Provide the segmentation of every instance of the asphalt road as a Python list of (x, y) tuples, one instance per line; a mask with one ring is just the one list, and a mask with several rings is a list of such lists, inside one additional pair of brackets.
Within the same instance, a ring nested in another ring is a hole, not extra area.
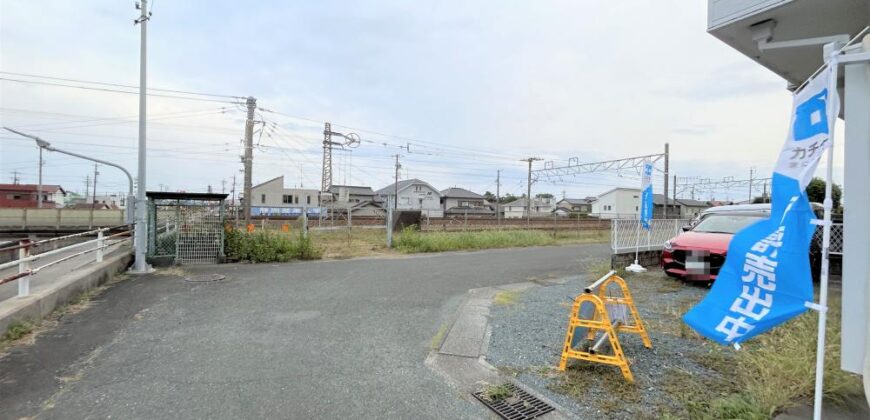
[(529, 278), (575, 274), (610, 254), (606, 244), (498, 250), (399, 257), (279, 264), (208, 266), (188, 270), (193, 273), (224, 273), (226, 281), (206, 284), (187, 282), (173, 275), (144, 275), (120, 282), (105, 292), (91, 309), (64, 318), (58, 327), (41, 335), (34, 345), (17, 348), (0, 360), (0, 417), (79, 418), (476, 418), (491, 416), (478, 402), (454, 390), (423, 364), (433, 339), (468, 289), (525, 281)]

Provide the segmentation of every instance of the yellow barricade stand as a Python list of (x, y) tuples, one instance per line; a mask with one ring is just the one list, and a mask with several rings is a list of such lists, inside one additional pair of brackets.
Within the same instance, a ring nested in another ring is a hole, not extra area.
[[(559, 367), (560, 372), (566, 370), (569, 358), (617, 366), (628, 381), (633, 383), (633, 377), (618, 338), (618, 331), (639, 334), (646, 348), (652, 348), (650, 340), (641, 320), (625, 281), (614, 272), (612, 271), (588, 287), (574, 299)], [(618, 286), (621, 292), (620, 296), (612, 296), (608, 290), (612, 283)], [(600, 354), (599, 350), (607, 340), (613, 354)], [(585, 341), (575, 336), (578, 328), (585, 329)], [(612, 316), (608, 312), (608, 304), (613, 308), (623, 309)]]

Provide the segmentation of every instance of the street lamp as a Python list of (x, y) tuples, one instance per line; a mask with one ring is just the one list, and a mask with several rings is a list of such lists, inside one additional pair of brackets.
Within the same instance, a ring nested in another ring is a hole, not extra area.
[[(126, 210), (126, 223), (131, 224), (134, 220), (134, 215), (137, 207), (141, 204), (136, 202), (134, 195), (134, 183), (131, 174), (124, 168), (120, 165), (99, 159), (86, 156), (54, 147), (48, 142), (37, 136), (24, 133), (7, 127), (3, 127), (4, 129), (21, 136), (33, 139), (39, 148), (72, 156), (117, 168), (123, 172), (128, 179), (129, 185)], [(143, 246), (142, 250), (137, 249), (136, 256), (144, 255), (144, 249), (145, 241), (135, 241), (136, 248)], [(144, 223), (142, 220), (136, 220), (135, 224)], [(143, 224), (142, 232), (146, 231)]]

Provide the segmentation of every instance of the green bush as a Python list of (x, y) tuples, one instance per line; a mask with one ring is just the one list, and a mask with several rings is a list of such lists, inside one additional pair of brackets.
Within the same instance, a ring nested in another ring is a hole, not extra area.
[(322, 252), (313, 245), (310, 238), (284, 233), (265, 231), (260, 231), (249, 233), (233, 229), (227, 231), (225, 237), (225, 253), (230, 260), (248, 261), (257, 263), (274, 262), (284, 262), (292, 260), (311, 260), (321, 258)]
[(403, 252), (437, 252), (455, 250), (469, 250), (493, 248), (522, 247), (544, 245), (551, 245), (557, 242), (550, 233), (541, 231), (527, 231), (515, 230), (471, 232), (432, 232), (422, 233), (412, 226), (404, 229), (397, 237), (395, 243), (396, 248)]

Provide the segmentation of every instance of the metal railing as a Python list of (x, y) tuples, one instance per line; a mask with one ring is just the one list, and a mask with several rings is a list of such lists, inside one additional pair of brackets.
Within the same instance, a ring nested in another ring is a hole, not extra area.
[[(829, 249), (829, 254), (839, 255), (843, 255), (843, 242), (844, 236), (843, 223), (832, 223), (831, 229), (831, 233)], [(821, 227), (818, 228), (821, 230)]]
[[(17, 266), (18, 273), (0, 279), (0, 285), (18, 280), (18, 297), (27, 297), (30, 293), (30, 278), (41, 270), (89, 253), (94, 252), (95, 257), (94, 261), (98, 263), (103, 261), (104, 249), (131, 239), (132, 237), (111, 241), (110, 239), (131, 234), (129, 229), (106, 236), (105, 232), (128, 226), (126, 225), (113, 226), (34, 242), (26, 239), (20, 240), (18, 245), (0, 249), (0, 252), (18, 251), (18, 259), (0, 265), (0, 270)], [(96, 239), (80, 242), (37, 254), (32, 254), (33, 249), (58, 241), (96, 234)], [(94, 245), (82, 251), (76, 252), (46, 263), (40, 266), (34, 267), (34, 263), (48, 257), (74, 249), (84, 247), (88, 245)]]
[(663, 248), (665, 242), (682, 232), (682, 227), (689, 224), (689, 219), (654, 219), (650, 221), (650, 230), (643, 229), (640, 225), (640, 221), (636, 219), (611, 219), (611, 247), (614, 254), (633, 252), (637, 249), (643, 251), (659, 250)]

